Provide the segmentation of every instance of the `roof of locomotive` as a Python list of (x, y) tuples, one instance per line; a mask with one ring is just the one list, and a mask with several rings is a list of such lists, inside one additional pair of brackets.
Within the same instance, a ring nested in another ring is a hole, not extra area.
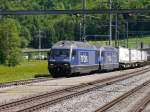
[(61, 41), (57, 42), (56, 44), (54, 44), (52, 48), (57, 48), (55, 49), (59, 48), (57, 49), (61, 48), (64, 49), (62, 48), (67, 49), (65, 48), (70, 49), (71, 47), (74, 48), (79, 48), (92, 49), (96, 49), (96, 47), (95, 46), (90, 44), (87, 42), (71, 41)]
[(117, 51), (117, 48), (110, 46), (97, 46), (97, 49), (104, 50), (113, 50)]

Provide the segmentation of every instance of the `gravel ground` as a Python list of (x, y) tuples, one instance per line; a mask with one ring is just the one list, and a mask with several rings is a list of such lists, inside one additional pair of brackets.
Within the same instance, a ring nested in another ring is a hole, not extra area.
[(107, 86), (97, 90), (89, 92), (90, 93), (85, 93), (84, 95), (80, 95), (80, 96), (69, 99), (65, 101), (63, 101), (57, 104), (53, 105), (48, 108), (42, 110), (39, 112), (92, 112), (94, 111), (108, 102), (112, 101), (115, 98), (132, 89), (138, 85), (139, 85), (146, 81), (147, 80), (149, 80), (150, 78), (149, 72), (144, 74), (145, 75), (137, 76), (133, 78), (118, 82), (112, 85)]
[[(123, 101), (119, 102), (111, 108), (105, 112), (131, 112), (131, 110), (133, 107), (135, 105), (143, 99), (150, 91), (150, 84), (146, 86), (135, 93), (131, 95), (125, 99)], [(150, 112), (150, 111), (143, 111), (146, 112)]]
[(146, 107), (142, 112), (150, 112), (150, 102)]
[(2, 88), (0, 90), (0, 104), (2, 104), (17, 100), (18, 99), (26, 97), (33, 96), (36, 94), (40, 94), (43, 93), (48, 92), (62, 88), (65, 88), (73, 85), (77, 85), (83, 83), (90, 82), (99, 79), (103, 79), (114, 76), (120, 75), (126, 73), (132, 72), (136, 70), (140, 70), (144, 68), (150, 67), (150, 66), (145, 66), (147, 67), (132, 69), (128, 70), (118, 71), (107, 73), (102, 73), (85, 76), (77, 77), (68, 78), (52, 80), (38, 83), (31, 84), (25, 85), (16, 86), (12, 87)]

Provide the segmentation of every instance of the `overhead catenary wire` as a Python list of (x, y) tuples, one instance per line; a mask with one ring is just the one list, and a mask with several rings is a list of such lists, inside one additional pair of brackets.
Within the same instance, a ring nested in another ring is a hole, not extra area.
[(107, 9), (91, 10), (86, 10), (81, 9), (77, 10), (0, 10), (0, 15), (36, 15), (51, 14), (57, 15), (62, 14), (119, 14), (130, 13), (139, 14), (150, 13), (150, 9), (113, 9), (109, 10), (111, 9)]

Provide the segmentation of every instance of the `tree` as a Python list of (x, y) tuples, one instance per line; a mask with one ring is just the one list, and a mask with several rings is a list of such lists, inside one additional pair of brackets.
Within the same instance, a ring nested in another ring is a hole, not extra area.
[(21, 52), (19, 46), (20, 48), (20, 42), (19, 35), (16, 24), (15, 20), (11, 19), (2, 19), (0, 22), (0, 62), (1, 64), (5, 64), (9, 66), (14, 66), (18, 64), (19, 64), (21, 57)]
[[(76, 16), (69, 15), (24, 15), (12, 16), (10, 15), (6, 16), (7, 15), (1, 17), (4, 18), (10, 17), (14, 19), (16, 23), (18, 23), (20, 26), (17, 25), (18, 32), (21, 39), (21, 48), (30, 47), (34, 48), (38, 48), (38, 42), (37, 33), (40, 29), (44, 35), (44, 37), (42, 40), (42, 48), (50, 48), (52, 44), (60, 40), (79, 40), (80, 36), (80, 22), (82, 22), (82, 16), (77, 18)], [(0, 0), (0, 9), (3, 10), (54, 10), (75, 9), (82, 9), (83, 5), (81, 0), (23, 0)], [(109, 33), (109, 14), (105, 14), (101, 15), (91, 15), (97, 17), (100, 19), (96, 19), (87, 17), (86, 20), (86, 34), (89, 35), (108, 35)], [(133, 23), (129, 25), (129, 31), (133, 30), (137, 30), (142, 31), (145, 27), (149, 32), (150, 28), (149, 26), (150, 22), (146, 22), (141, 24), (134, 22), (139, 19), (144, 21), (144, 20), (148, 19), (149, 21), (149, 17), (150, 13), (144, 16), (139, 16), (136, 14), (123, 14), (125, 15), (119, 14), (118, 17), (118, 31), (121, 35), (122, 34), (126, 31), (125, 22), (128, 20), (133, 22)], [(118, 9), (123, 8), (121, 9), (143, 8), (150, 8), (150, 1), (148, 0), (111, 0), (113, 1), (112, 8), (114, 9)], [(103, 3), (109, 1), (107, 0), (87, 0), (87, 9), (91, 10), (92, 9), (109, 9), (109, 4)], [(113, 26), (115, 23), (115, 14), (113, 17)], [(114, 31), (115, 27), (113, 27), (113, 34), (114, 36)], [(120, 40), (124, 37), (120, 36)], [(0, 55), (2, 55), (2, 51), (0, 51)]]

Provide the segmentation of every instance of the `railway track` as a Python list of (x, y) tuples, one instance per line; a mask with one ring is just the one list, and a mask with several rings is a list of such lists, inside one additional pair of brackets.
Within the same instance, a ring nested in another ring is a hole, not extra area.
[(149, 93), (140, 101), (142, 102), (137, 103), (131, 110), (130, 112), (142, 112), (150, 102), (150, 93)]
[[(36, 79), (22, 80), (14, 81), (12, 82), (0, 83), (0, 88), (3, 88), (15, 86), (24, 85), (36, 83), (47, 81), (52, 80), (57, 80), (54, 78), (34, 78)], [(58, 79), (58, 78), (57, 77), (57, 79)], [(59, 79), (60, 79), (60, 78), (59, 77)]]
[[(150, 84), (150, 80), (147, 81), (136, 87), (129, 91), (128, 91), (122, 95), (120, 96), (108, 103), (96, 110), (95, 112), (104, 112), (111, 108), (116, 104), (119, 102), (120, 102), (131, 95), (135, 93), (142, 88), (149, 84)], [(141, 108), (142, 110), (143, 108), (150, 100), (150, 96), (149, 94), (149, 99), (147, 95), (144, 99), (144, 101), (142, 101), (136, 108), (132, 108), (134, 109), (130, 112), (141, 112)]]
[(116, 82), (131, 78), (135, 76), (140, 75), (149, 71), (150, 71), (150, 69), (145, 69), (138, 72), (133, 72), (127, 75), (127, 74), (122, 75), (124, 76), (116, 76), (103, 80), (99, 80), (92, 82), (79, 85), (70, 87), (65, 89), (59, 90), (44, 94), (39, 95), (32, 97), (27, 98), (25, 99), (21, 99), (17, 101), (9, 103), (2, 105), (0, 105), (0, 111), (3, 112), (28, 112), (35, 111), (39, 109), (43, 108), (67, 99), (72, 98), (76, 96), (78, 96), (82, 94), (87, 93), (94, 90), (104, 87), (108, 85), (110, 85)]
[(52, 78), (34, 78), (36, 79), (23, 80), (10, 82), (2, 83), (0, 83), (0, 88), (11, 87), (13, 86), (24, 85), (35, 83), (44, 82), (44, 81), (55, 80)]

